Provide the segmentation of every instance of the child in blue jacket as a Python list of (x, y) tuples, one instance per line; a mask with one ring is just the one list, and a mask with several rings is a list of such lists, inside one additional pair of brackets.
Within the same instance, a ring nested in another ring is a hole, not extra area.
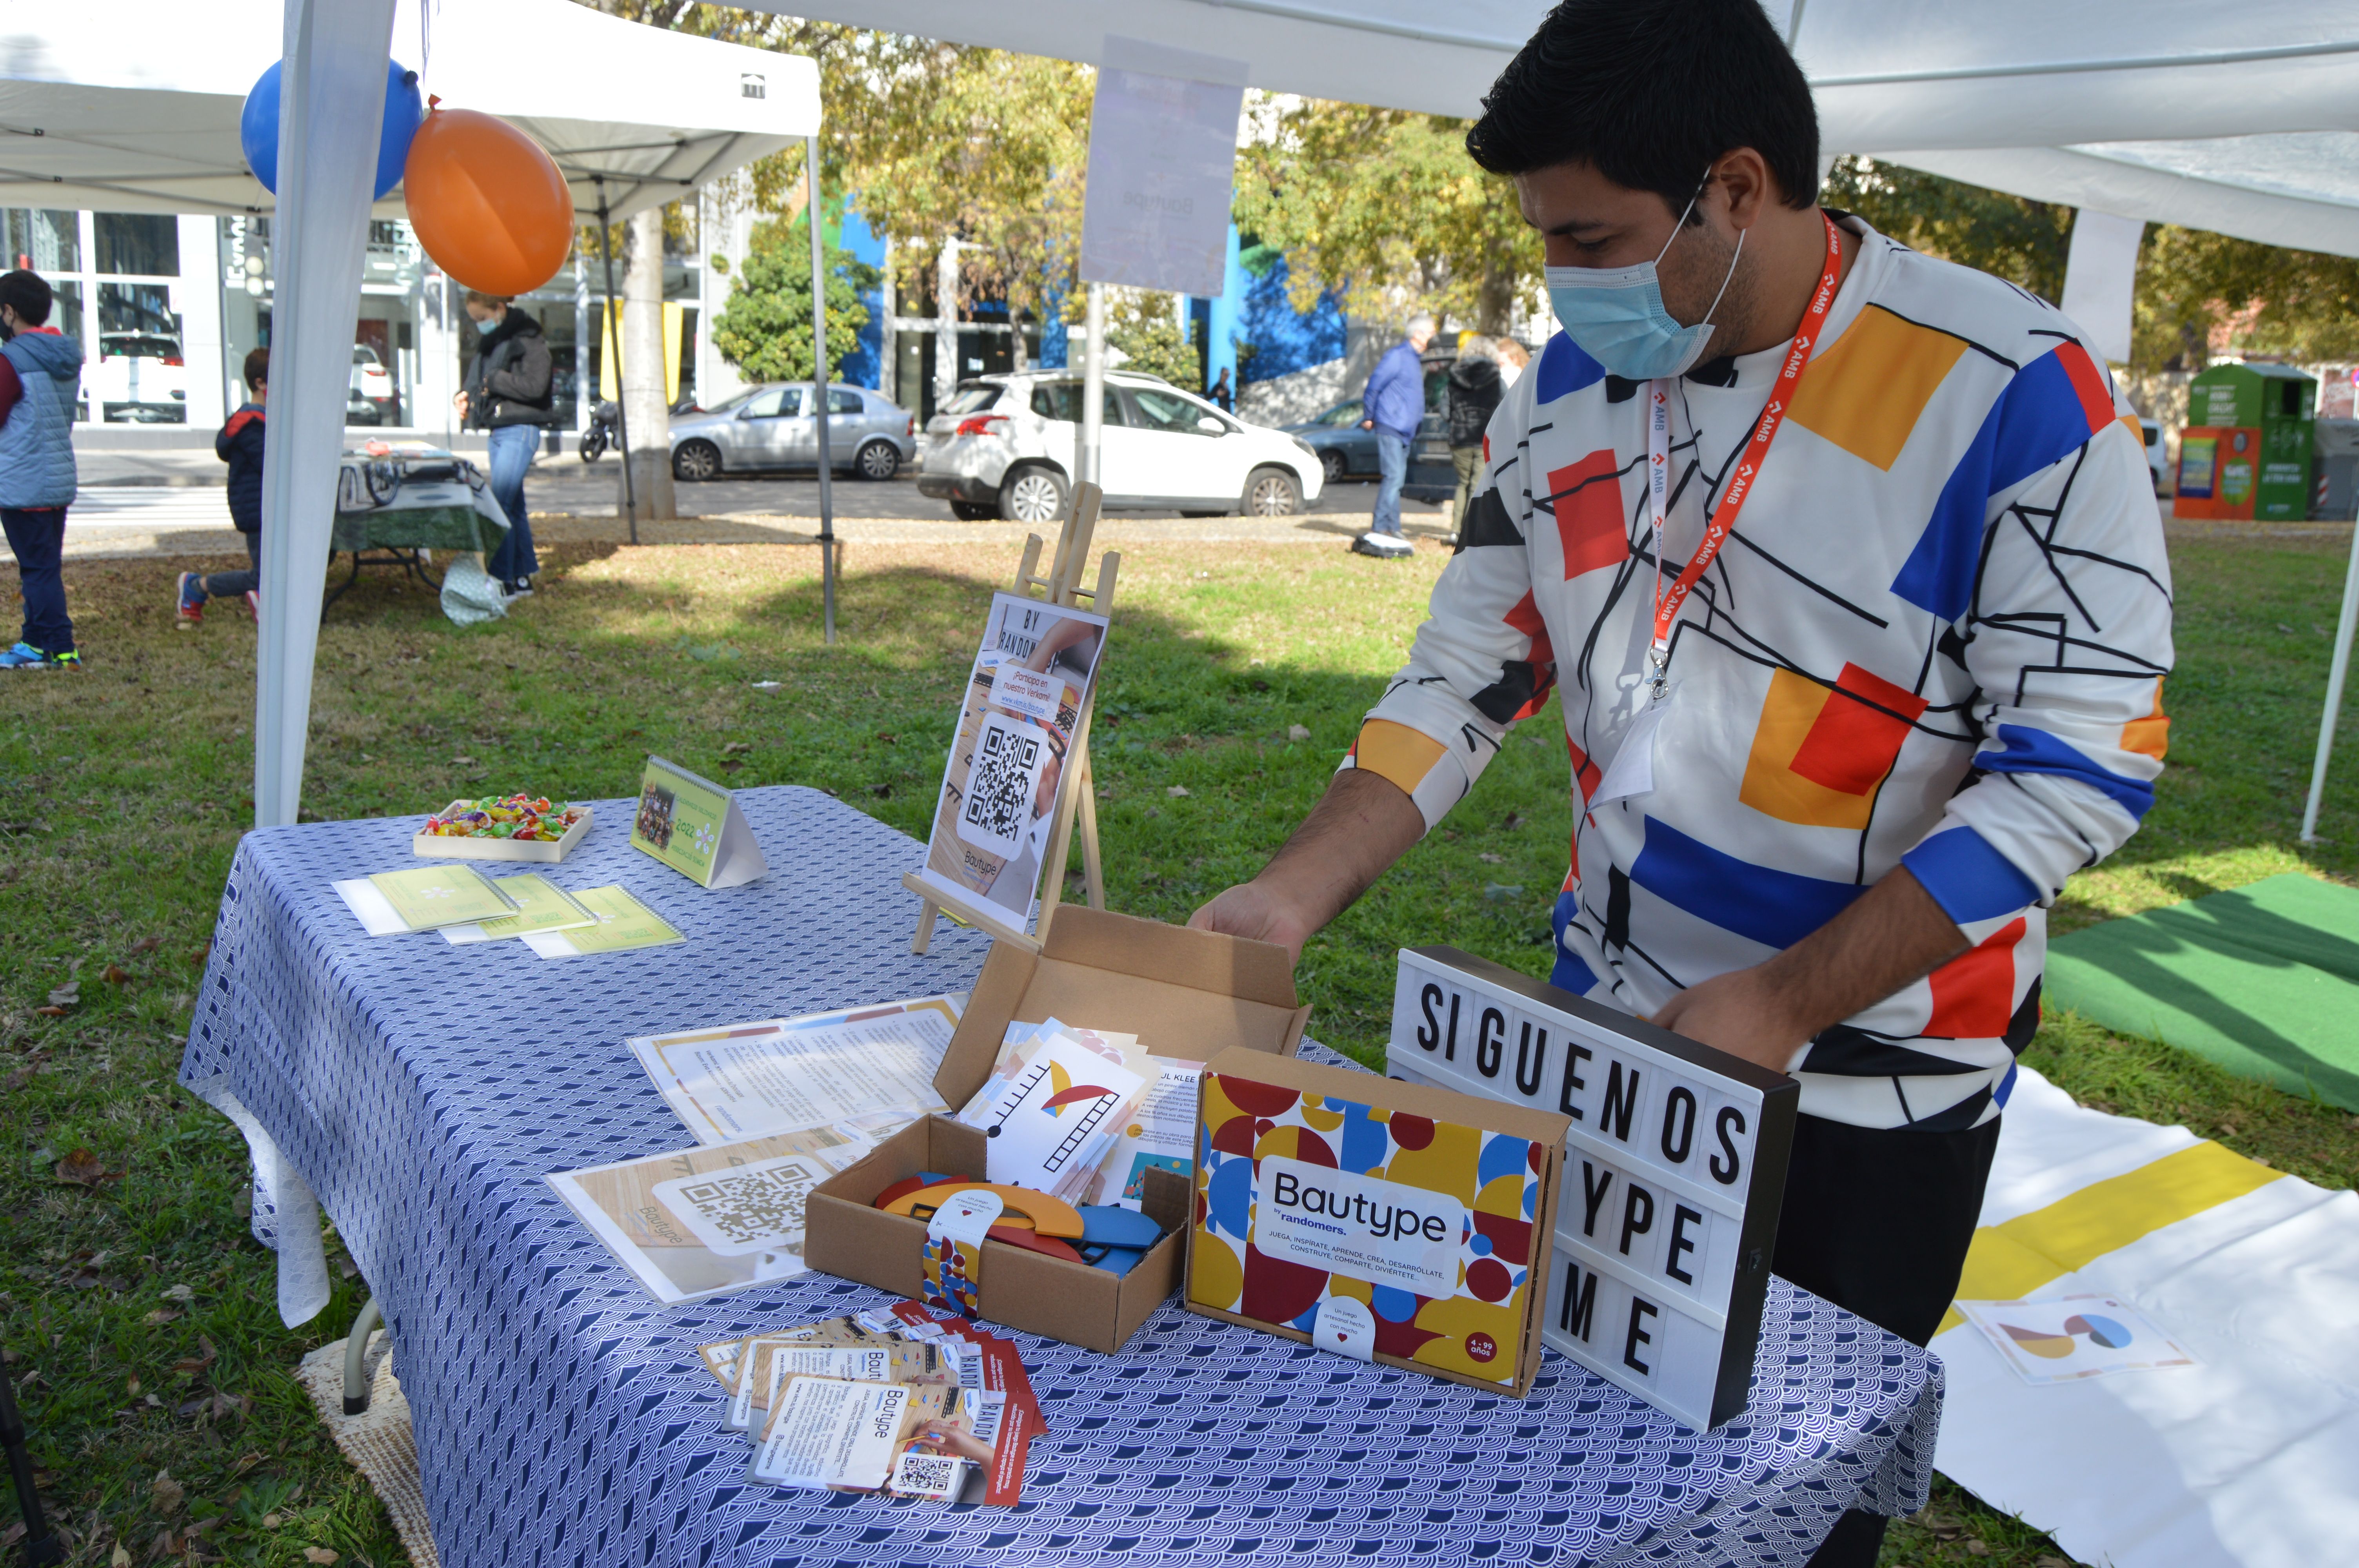
[(258, 618), (259, 546), (268, 350), (257, 347), (246, 355), (242, 373), (250, 391), (250, 399), (233, 413), (215, 438), (216, 455), (228, 465), (227, 499), (234, 527), (243, 535), (251, 564), (250, 568), (208, 575), (186, 571), (179, 577), (177, 629), (189, 631), (200, 625), (204, 605), (212, 598), (244, 598)]

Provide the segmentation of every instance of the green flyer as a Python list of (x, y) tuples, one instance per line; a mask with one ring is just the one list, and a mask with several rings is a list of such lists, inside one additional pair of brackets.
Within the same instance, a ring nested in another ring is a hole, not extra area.
[(618, 885), (579, 892), (572, 896), (595, 917), (596, 925), (575, 930), (548, 933), (531, 944), (545, 956), (560, 943), (570, 946), (575, 954), (612, 952), (682, 942), (684, 936)]
[(519, 914), (482, 923), (481, 930), (487, 938), (518, 936), (532, 932), (585, 927), (595, 924), (597, 917), (568, 893), (537, 873), (527, 873), (498, 879), (496, 886), (516, 904)]
[(412, 931), (423, 931), (455, 925), (512, 916), (518, 907), (499, 888), (468, 866), (427, 866), (400, 871), (374, 874), (368, 879)]
[(756, 879), (765, 873), (766, 866), (733, 793), (658, 757), (649, 756), (645, 769), (630, 840), (632, 845), (707, 888), (727, 887)]

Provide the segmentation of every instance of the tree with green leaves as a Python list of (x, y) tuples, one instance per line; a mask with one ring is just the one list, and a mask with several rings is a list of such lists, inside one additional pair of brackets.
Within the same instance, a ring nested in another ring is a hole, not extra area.
[(1512, 179), (1481, 170), (1464, 150), (1465, 120), (1319, 100), (1288, 102), (1265, 96), (1251, 101), (1257, 135), (1240, 153), (1234, 210), (1240, 228), (1288, 257), (1291, 303), (1307, 311), (1328, 288), (1344, 295), (1357, 316), (1400, 319), (1424, 308), (1497, 335), (1509, 330), (1514, 299), (1539, 283), (1542, 262), (1539, 242), (1523, 221)]
[[(2214, 353), (2234, 352), (2311, 361), (2359, 357), (2359, 260), (2293, 250), (2173, 225), (2148, 224), (2142, 244), (2133, 309), (2133, 370), (2199, 370)], [(1839, 157), (1821, 194), (1829, 204), (1856, 211), (1875, 228), (1915, 249), (2000, 276), (2051, 301), (2060, 299), (2074, 211), (1863, 157)]]
[[(757, 224), (728, 299), (712, 322), (711, 338), (716, 350), (749, 381), (808, 380), (813, 376), (810, 236), (806, 218)], [(878, 272), (835, 246), (825, 251), (827, 339), (831, 377), (839, 375), (842, 361), (858, 349), (858, 333), (869, 317), (858, 296), (879, 282)]]

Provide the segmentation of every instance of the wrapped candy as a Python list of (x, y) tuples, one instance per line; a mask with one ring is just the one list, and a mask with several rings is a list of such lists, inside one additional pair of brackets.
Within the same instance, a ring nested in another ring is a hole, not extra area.
[(582, 808), (575, 805), (555, 806), (549, 799), (518, 794), (505, 797), (490, 797), (457, 803), (444, 812), (429, 816), (425, 831), (431, 836), (511, 838), (530, 841), (552, 841), (561, 838), (584, 815)]

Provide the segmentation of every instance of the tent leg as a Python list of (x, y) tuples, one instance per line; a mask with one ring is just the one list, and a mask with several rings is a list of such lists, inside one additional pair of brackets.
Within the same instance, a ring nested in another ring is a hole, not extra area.
[(2359, 629), (2359, 527), (2355, 527), (2343, 592), (2324, 705), (2314, 758), (2312, 775), (2299, 837), (2302, 843), (2317, 843), (2316, 828), (2355, 633)]
[(639, 542), (627, 421), (627, 395), (623, 381), (620, 350), (620, 330), (614, 316), (614, 297), (609, 209), (604, 196), (603, 182), (600, 179), (599, 229), (603, 265), (604, 314), (602, 345), (614, 353), (617, 391), (617, 434), (630, 543), (636, 546)]
[(817, 452), (822, 571), (824, 643), (832, 646), (835, 641), (834, 540), (832, 508), (832, 462), (824, 285), (825, 276), (816, 136), (805, 136), (808, 202), (807, 212), (811, 240), (811, 281), (813, 303), (815, 426)]

